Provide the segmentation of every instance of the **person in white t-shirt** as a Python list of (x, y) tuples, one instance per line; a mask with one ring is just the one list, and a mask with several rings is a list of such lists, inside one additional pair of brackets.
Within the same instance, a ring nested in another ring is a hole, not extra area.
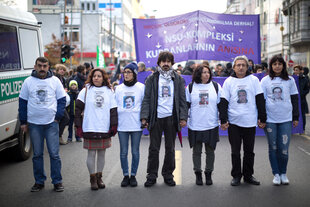
[[(246, 56), (239, 56), (234, 59), (233, 68), (234, 74), (225, 80), (222, 90), (221, 97), (220, 107), (219, 107), (221, 123), (221, 128), (224, 130), (228, 129), (228, 136), (231, 147), (232, 168), (231, 172), (232, 178), (231, 185), (236, 186), (240, 185), (241, 178), (243, 177), (245, 182), (256, 185), (260, 185), (260, 182), (253, 176), (254, 170), (254, 149), (256, 126), (263, 128), (265, 127), (266, 117), (265, 101), (261, 87), (258, 78), (250, 74), (248, 70), (248, 60)], [(241, 147), (243, 141), (243, 148), (244, 152), (243, 161), (243, 169), (241, 165), (240, 151)]]
[(31, 192), (37, 192), (43, 189), (46, 178), (44, 167), (43, 154), (44, 156), (44, 140), (45, 138), (50, 158), (52, 183), (54, 184), (54, 190), (61, 193), (64, 189), (62, 184), (61, 167), (61, 160), (59, 154), (59, 122), (64, 114), (66, 102), (66, 94), (60, 81), (57, 77), (53, 76), (52, 72), (49, 68), (49, 61), (44, 57), (40, 57), (36, 59), (34, 69), (30, 77), (27, 78), (23, 83), (19, 97), (19, 117), (21, 125), (21, 129), (26, 133), (29, 129), (29, 133), (33, 148), (33, 170), (35, 181), (35, 185), (31, 188)]
[(173, 172), (175, 169), (175, 145), (176, 133), (181, 131), (181, 128), (186, 126), (187, 119), (188, 117), (184, 81), (184, 79), (173, 70), (172, 66), (174, 63), (174, 57), (172, 53), (167, 51), (164, 51), (159, 53), (157, 64), (158, 64), (157, 71), (148, 77), (145, 83), (145, 91), (143, 100), (141, 107), (140, 119), (143, 127), (147, 127), (150, 132), (150, 140), (147, 173), (148, 173), (146, 182), (144, 184), (145, 187), (150, 187), (154, 185), (158, 176), (159, 160), (159, 154), (162, 137), (164, 131), (165, 143), (165, 156), (162, 171), (162, 175), (164, 178), (164, 182), (169, 186), (175, 186), (176, 184), (173, 178)]
[(193, 152), (192, 156), (194, 168), (193, 167), (196, 177), (196, 185), (203, 185), (202, 177), (201, 162), (202, 146), (205, 146), (206, 157), (205, 172), (204, 170), (207, 185), (212, 185), (213, 183), (211, 175), (214, 168), (214, 162), (215, 156), (214, 151), (219, 140), (218, 105), (220, 101), (221, 87), (218, 83), (212, 81), (212, 73), (209, 67), (205, 65), (198, 65), (193, 74), (192, 82), (186, 89), (186, 99), (190, 110), (188, 122), (188, 138), (190, 143), (190, 147), (193, 147)]
[[(86, 162), (90, 177), (91, 189), (96, 190), (99, 188), (105, 188), (105, 185), (102, 180), (102, 173), (105, 162), (105, 150), (111, 146), (111, 137), (117, 133), (117, 126), (118, 122), (117, 117), (117, 106), (115, 101), (115, 97), (108, 79), (107, 73), (103, 70), (98, 68), (91, 70), (85, 83), (85, 86), (79, 94), (76, 102), (75, 117), (75, 123), (77, 135), (84, 138), (83, 147), (88, 150), (87, 160)], [(82, 112), (84, 112), (83, 118), (82, 116)], [(95, 167), (97, 161), (97, 169)], [(96, 153), (97, 155), (97, 160), (96, 159)]]
[(270, 67), (269, 74), (261, 80), (261, 86), (263, 90), (266, 101), (267, 120), (265, 129), (264, 130), (268, 140), (269, 152), (269, 158), (272, 170), (274, 176), (273, 181), (273, 185), (280, 185), (281, 183), (285, 185), (290, 184), (286, 174), (287, 168), (289, 148), (290, 138), (291, 140), (292, 122), (295, 128), (298, 124), (299, 117), (298, 98), (298, 92), (294, 78), (288, 75), (285, 62), (282, 56), (276, 55), (271, 58), (269, 66)]
[[(141, 104), (144, 96), (144, 84), (137, 82), (138, 65), (134, 62), (132, 62), (124, 67), (123, 77), (124, 75), (124, 82), (120, 85), (116, 87), (115, 92), (115, 96), (117, 105), (118, 115), (118, 132), (120, 144), (120, 155), (121, 165), (124, 177), (121, 183), (121, 187), (125, 187), (129, 185), (133, 187), (137, 186), (136, 176), (139, 164), (140, 153), (139, 151), (140, 141), (142, 133), (140, 117)], [(128, 149), (129, 137), (131, 141), (131, 151), (132, 157), (130, 177), (129, 178), (128, 159)]]

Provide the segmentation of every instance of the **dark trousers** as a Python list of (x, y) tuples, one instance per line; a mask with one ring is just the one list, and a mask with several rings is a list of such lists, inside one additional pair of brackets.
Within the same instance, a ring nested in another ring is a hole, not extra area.
[(162, 170), (162, 176), (166, 179), (173, 178), (172, 174), (175, 169), (175, 147), (176, 131), (176, 126), (173, 120), (174, 120), (173, 116), (163, 118), (158, 118), (155, 123), (153, 128), (150, 131), (150, 138), (149, 153), (148, 157), (147, 174), (148, 172), (147, 178), (151, 179), (155, 179), (158, 177), (159, 159), (159, 154), (162, 137), (162, 133), (164, 132), (165, 142), (165, 156), (163, 165)]
[(70, 119), (69, 116), (68, 112), (65, 110), (64, 112), (64, 116), (62, 118), (59, 123), (59, 137), (61, 137), (63, 133), (66, 126), (67, 125), (68, 125)]
[[(228, 129), (228, 136), (231, 147), (231, 152), (232, 166), (231, 175), (236, 178), (241, 178), (243, 174), (244, 178), (248, 178), (252, 176), (254, 172), (254, 149), (255, 137), (256, 127), (244, 128), (246, 127), (240, 127), (236, 125), (232, 124), (231, 123)], [(244, 153), (243, 160), (243, 168), (241, 172), (241, 160), (240, 153), (242, 141), (243, 141), (243, 149)]]

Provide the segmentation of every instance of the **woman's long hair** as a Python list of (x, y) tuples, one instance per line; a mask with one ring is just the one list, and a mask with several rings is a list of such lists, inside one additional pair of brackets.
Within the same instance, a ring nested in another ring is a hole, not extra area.
[(274, 71), (273, 72), (272, 64), (278, 61), (279, 62), (283, 64), (283, 68), (279, 77), (283, 79), (284, 80), (289, 80), (289, 78), (287, 70), (286, 63), (281, 55), (276, 55), (272, 57), (269, 64), (269, 75), (272, 80), (276, 77), (276, 75)]
[(93, 77), (95, 72), (97, 71), (101, 72), (103, 79), (103, 81), (102, 86), (106, 86), (111, 89), (111, 86), (108, 75), (104, 70), (105, 69), (96, 68), (94, 69), (92, 69), (89, 74), (85, 83), (85, 85), (88, 84), (91, 86), (89, 87), (95, 86), (93, 82)]
[(207, 83), (210, 83), (212, 79), (212, 73), (210, 68), (206, 65), (199, 64), (195, 70), (194, 71), (192, 78), (192, 82), (199, 83), (201, 83), (202, 82), (201, 77), (202, 73), (204, 68), (207, 68), (209, 71), (210, 75), (209, 79)]

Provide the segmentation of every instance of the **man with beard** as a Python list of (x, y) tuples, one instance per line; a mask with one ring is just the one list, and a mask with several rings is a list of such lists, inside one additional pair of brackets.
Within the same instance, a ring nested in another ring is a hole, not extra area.
[[(61, 167), (61, 162), (59, 154), (59, 122), (64, 114), (66, 99), (66, 93), (59, 79), (53, 75), (51, 70), (49, 70), (49, 65), (48, 60), (44, 57), (40, 57), (36, 59), (34, 69), (30, 77), (25, 80), (22, 86), (19, 98), (19, 117), (21, 125), (21, 130), (26, 133), (29, 129), (29, 133), (33, 148), (33, 170), (35, 181), (35, 183), (31, 189), (31, 192), (37, 192), (43, 189), (46, 177), (44, 170), (44, 161), (43, 157), (44, 153), (44, 139), (45, 137), (50, 159), (52, 184), (54, 184), (54, 190), (57, 192), (62, 192), (64, 188), (62, 184)], [(44, 91), (44, 104), (37, 101), (37, 94), (42, 92), (40, 91)]]
[(83, 89), (85, 81), (86, 81), (86, 69), (84, 65), (79, 65), (77, 68), (77, 74), (75, 78), (76, 82), (77, 80), (78, 86), (78, 90), (81, 91)]
[[(142, 102), (140, 118), (143, 127), (147, 127), (150, 132), (150, 140), (148, 160), (147, 171), (147, 180), (144, 185), (146, 187), (150, 187), (154, 185), (158, 176), (159, 160), (159, 152), (162, 138), (162, 134), (164, 131), (165, 143), (165, 154), (164, 163), (162, 169), (162, 175), (164, 178), (164, 182), (169, 186), (175, 186), (176, 184), (173, 178), (173, 172), (175, 169), (175, 144), (176, 132), (181, 130), (181, 128), (186, 126), (187, 118), (187, 108), (184, 83), (184, 79), (171, 68), (174, 63), (174, 58), (173, 54), (167, 51), (163, 51), (159, 55), (157, 63), (158, 67), (157, 71), (148, 77), (145, 84), (145, 89), (144, 98)], [(165, 97), (163, 91), (166, 87), (170, 88), (170, 96)]]

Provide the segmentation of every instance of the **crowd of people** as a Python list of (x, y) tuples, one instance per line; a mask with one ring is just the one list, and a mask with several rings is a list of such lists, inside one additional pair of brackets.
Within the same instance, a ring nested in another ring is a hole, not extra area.
[[(105, 164), (105, 153), (112, 143), (112, 137), (118, 134), (120, 149), (121, 168), (124, 176), (120, 183), (122, 187), (139, 185), (136, 176), (138, 171), (140, 156), (140, 142), (143, 128), (148, 128), (150, 140), (148, 152), (147, 173), (145, 187), (154, 186), (158, 177), (160, 147), (163, 133), (165, 142), (165, 154), (161, 173), (167, 186), (176, 186), (173, 174), (175, 167), (175, 139), (183, 127), (187, 126), (189, 145), (192, 150), (193, 169), (197, 185), (203, 185), (202, 171), (204, 171), (206, 185), (213, 185), (212, 175), (214, 167), (216, 145), (219, 140), (219, 129), (228, 130), (228, 137), (231, 148), (232, 175), (231, 186), (240, 186), (242, 177), (245, 183), (260, 185), (260, 181), (254, 177), (254, 151), (256, 126), (264, 129), (268, 142), (270, 162), (274, 185), (289, 184), (289, 180), (286, 174), (292, 127), (299, 125), (298, 93), (301, 98), (301, 112), (305, 129), (305, 114), (309, 112), (306, 99), (309, 89), (308, 67), (294, 66), (294, 74), (299, 78), (299, 87), (297, 87), (294, 78), (288, 74), (285, 60), (279, 55), (272, 57), (269, 64), (256, 65), (245, 56), (237, 56), (232, 63), (218, 64), (212, 69), (207, 60), (199, 64), (189, 60), (183, 69), (181, 64), (173, 70), (174, 58), (172, 53), (165, 51), (159, 54), (156, 68), (146, 68), (143, 62), (130, 62), (122, 68), (118, 67), (114, 75), (108, 74), (104, 69), (92, 68), (91, 64), (86, 63), (69, 72), (65, 65), (56, 64), (54, 74), (50, 69), (48, 59), (41, 57), (37, 58), (31, 76), (24, 81), (19, 98), (19, 116), (22, 131), (29, 132), (33, 147), (33, 170), (35, 182), (30, 191), (35, 192), (43, 189), (46, 178), (43, 161), (44, 138), (50, 155), (51, 176), (55, 191), (62, 192), (61, 160), (59, 154), (59, 144), (66, 144), (73, 141), (73, 134), (77, 142), (83, 142), (83, 148), (87, 150), (86, 166), (88, 167), (91, 190), (105, 189), (102, 172)], [(148, 71), (152, 71), (143, 84), (137, 81), (138, 74)], [(192, 82), (186, 87), (182, 75), (192, 75)], [(211, 79), (217, 76), (226, 77), (223, 86)], [(206, 153), (204, 169), (202, 169), (201, 159), (203, 145)], [(66, 125), (68, 125), (68, 137), (66, 142), (62, 137)], [(129, 141), (131, 145), (131, 169), (128, 165)], [(266, 73), (261, 81), (251, 73)], [(240, 152), (243, 143), (243, 159)], [(122, 84), (119, 79), (123, 78)]]

